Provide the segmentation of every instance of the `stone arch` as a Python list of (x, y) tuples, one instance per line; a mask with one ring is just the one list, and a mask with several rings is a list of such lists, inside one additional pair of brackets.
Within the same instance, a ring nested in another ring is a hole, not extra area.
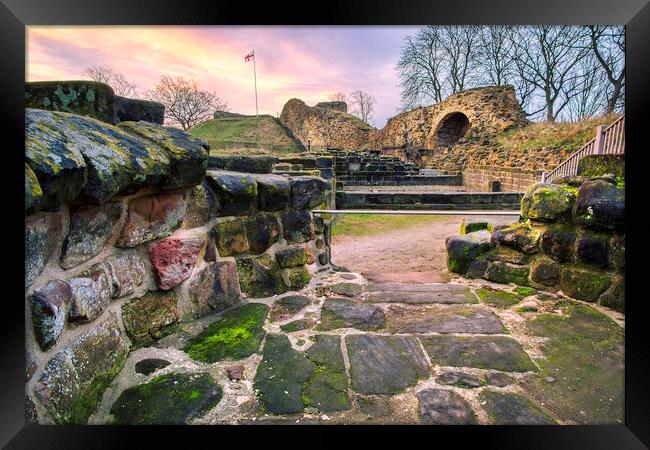
[(471, 125), (467, 116), (461, 112), (451, 112), (442, 117), (435, 128), (430, 139), (431, 148), (437, 148), (452, 147), (461, 138), (467, 133)]

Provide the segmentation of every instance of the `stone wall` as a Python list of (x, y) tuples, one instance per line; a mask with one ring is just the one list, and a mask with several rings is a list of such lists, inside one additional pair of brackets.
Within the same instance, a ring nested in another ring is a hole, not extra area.
[(342, 149), (362, 149), (368, 147), (369, 137), (374, 129), (370, 126), (356, 117), (338, 110), (307, 106), (303, 101), (295, 98), (288, 101), (284, 106), (280, 117), (283, 124), (305, 147), (334, 147)]
[(519, 104), (513, 86), (493, 86), (466, 90), (450, 96), (440, 103), (407, 111), (388, 120), (387, 124), (380, 132), (373, 135), (369, 147), (375, 149), (410, 148), (443, 149), (469, 141), (481, 142), (488, 139), (493, 135), (527, 123), (525, 113)]
[(625, 310), (625, 190), (613, 174), (590, 178), (578, 176), (561, 177), (548, 184), (536, 183), (528, 189), (521, 202), (521, 220), (506, 227), (492, 227), (487, 222), (465, 223), (460, 232), (468, 233), (446, 238), (447, 262), (450, 271), (499, 283), (510, 283), (562, 292), (572, 298), (589, 302), (597, 302), (604, 306), (621, 311)]
[(494, 191), (495, 181), (498, 182), (498, 190), (506, 192), (523, 192), (531, 185), (539, 181), (543, 171), (508, 167), (482, 166), (467, 166), (462, 169), (462, 184), (471, 188), (481, 191)]
[(347, 103), (344, 101), (331, 101), (329, 102), (321, 102), (316, 104), (315, 106), (319, 108), (328, 109), (329, 109), (342, 112), (347, 113)]
[[(179, 130), (144, 122), (123, 122), (115, 127), (92, 118), (60, 112), (26, 109), (25, 216), (26, 417), (29, 422), (85, 424), (131, 350), (150, 345), (187, 323), (234, 306), (246, 297), (265, 297), (304, 287), (315, 272), (329, 265), (330, 226), (309, 211), (326, 202), (328, 183), (318, 176), (289, 176), (208, 168), (207, 144)], [(229, 167), (263, 167), (255, 162), (221, 162)]]
[(161, 103), (145, 100), (128, 98), (115, 95), (113, 89), (107, 84), (93, 81), (79, 80), (71, 81), (53, 81), (29, 82), (25, 84), (25, 107), (30, 108), (66, 112), (92, 117), (111, 124), (115, 124), (125, 121), (136, 121), (143, 120), (154, 123), (163, 124), (165, 108)]

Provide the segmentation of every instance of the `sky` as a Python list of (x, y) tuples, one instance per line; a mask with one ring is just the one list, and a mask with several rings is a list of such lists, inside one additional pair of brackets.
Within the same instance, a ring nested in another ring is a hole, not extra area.
[(259, 112), (277, 116), (288, 99), (299, 98), (311, 105), (328, 100), (334, 92), (350, 92), (359, 89), (375, 96), (377, 101), (373, 125), (382, 128), (387, 119), (397, 114), (400, 103), (399, 78), (394, 68), (405, 37), (414, 34), (419, 27), (386, 26), (95, 26), (28, 26), (27, 30), (26, 79), (30, 81), (76, 79), (88, 79), (85, 70), (92, 65), (105, 66), (123, 74), (141, 93), (152, 88), (162, 75), (180, 76), (196, 80), (203, 89), (216, 92), (221, 99), (226, 101), (231, 111), (244, 114), (255, 114), (255, 104), (252, 61), (246, 63), (243, 56), (255, 49)]

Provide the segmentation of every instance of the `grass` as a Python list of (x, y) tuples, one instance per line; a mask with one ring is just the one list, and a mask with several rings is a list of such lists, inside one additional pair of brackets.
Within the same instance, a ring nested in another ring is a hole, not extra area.
[(613, 114), (608, 116), (585, 120), (574, 123), (563, 122), (559, 123), (535, 122), (523, 127), (510, 130), (497, 136), (495, 140), (498, 147), (508, 151), (535, 152), (545, 150), (562, 150), (569, 154), (577, 150), (589, 141), (595, 137), (595, 127), (599, 125), (610, 125), (620, 116)]
[(332, 224), (332, 236), (350, 236), (359, 237), (380, 234), (400, 229), (408, 228), (436, 221), (447, 220), (447, 216), (421, 215), (381, 215), (370, 214), (366, 215), (344, 215), (336, 216)]
[(259, 124), (255, 116), (249, 116), (226, 118), (209, 120), (190, 129), (189, 133), (194, 136), (199, 137), (207, 141), (211, 147), (210, 155), (221, 155), (244, 154), (249, 155), (258, 154), (271, 154), (280, 155), (299, 152), (303, 149), (299, 142), (290, 136), (277, 119), (270, 115), (259, 115)]

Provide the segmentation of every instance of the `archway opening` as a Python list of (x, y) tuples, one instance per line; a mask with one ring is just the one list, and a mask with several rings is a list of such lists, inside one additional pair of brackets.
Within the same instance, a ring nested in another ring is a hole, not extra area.
[(433, 148), (447, 148), (453, 146), (461, 138), (466, 134), (470, 127), (470, 122), (466, 115), (460, 112), (455, 112), (448, 114), (441, 119), (433, 134), (431, 142)]

